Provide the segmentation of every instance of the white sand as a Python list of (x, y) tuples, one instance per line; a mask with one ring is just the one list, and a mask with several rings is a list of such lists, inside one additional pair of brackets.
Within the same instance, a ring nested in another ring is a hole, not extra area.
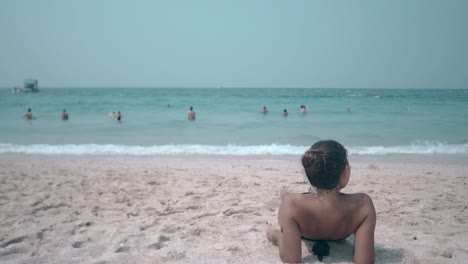
[[(211, 157), (203, 156), (147, 157), (72, 157), (26, 156), (26, 158), (0, 158), (0, 263), (256, 263), (279, 263), (278, 249), (265, 239), (264, 221), (277, 223), (278, 191), (283, 185), (295, 192), (307, 191), (309, 187), (304, 178), (298, 157)], [(352, 178), (345, 192), (366, 192), (373, 198), (378, 218), (376, 233), (376, 263), (468, 263), (468, 190), (468, 164), (379, 162), (362, 160), (352, 162)], [(331, 254), (323, 259), (325, 263), (352, 263), (352, 237), (340, 243), (330, 243)], [(316, 258), (303, 243), (303, 262), (317, 262)]]

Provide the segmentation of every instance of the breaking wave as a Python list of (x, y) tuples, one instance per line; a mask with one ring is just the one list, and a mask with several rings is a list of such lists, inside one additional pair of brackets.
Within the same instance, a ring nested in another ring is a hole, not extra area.
[[(173, 145), (175, 144), (150, 146), (122, 145), (74, 144), (57, 145), (39, 144), (24, 145), (0, 143), (0, 154), (33, 154), (56, 155), (133, 155), (137, 156), (160, 155), (195, 154), (208, 155), (301, 155), (307, 150), (308, 146), (278, 145), (280, 144), (243, 146), (235, 145), (216, 146), (210, 145)], [(395, 146), (355, 146), (347, 147), (350, 155), (376, 155), (399, 154), (464, 154), (468, 153), (468, 144), (449, 144), (442, 142), (421, 141), (409, 145)]]

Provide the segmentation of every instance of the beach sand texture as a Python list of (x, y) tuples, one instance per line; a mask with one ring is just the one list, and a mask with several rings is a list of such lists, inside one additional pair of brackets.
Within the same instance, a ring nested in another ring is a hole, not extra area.
[[(278, 249), (265, 238), (265, 220), (277, 224), (277, 210), (279, 203), (279, 190), (286, 185), (291, 192), (306, 192), (310, 186), (305, 180), (298, 157), (232, 157), (200, 156), (124, 157), (61, 157), (34, 156), (25, 158), (0, 159), (0, 263), (242, 263), (279, 263)], [(378, 217), (375, 235), (376, 263), (466, 263), (468, 256), (468, 189), (468, 164), (406, 163), (351, 161), (352, 171), (350, 183), (344, 192), (367, 192), (373, 199)], [(353, 246), (351, 237), (342, 242), (330, 243), (331, 254), (322, 260), (326, 263), (352, 263)], [(303, 242), (303, 262), (318, 262), (316, 258)]]

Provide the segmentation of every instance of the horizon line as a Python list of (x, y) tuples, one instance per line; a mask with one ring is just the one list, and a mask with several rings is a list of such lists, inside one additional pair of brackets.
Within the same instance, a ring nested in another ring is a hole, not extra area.
[[(445, 88), (438, 88), (430, 87), (432, 88), (424, 87), (250, 87), (246, 86), (242, 87), (229, 86), (213, 87), (200, 87), (172, 86), (167, 87), (163, 86), (137, 86), (133, 87), (127, 86), (114, 86), (116, 87), (108, 86), (86, 86), (82, 87), (74, 86), (46, 86), (44, 87), (40, 87), (40, 89), (417, 89), (440, 90), (467, 90), (468, 88), (455, 88), (451, 87)], [(0, 87), (0, 89), (13, 89), (13, 87)]]

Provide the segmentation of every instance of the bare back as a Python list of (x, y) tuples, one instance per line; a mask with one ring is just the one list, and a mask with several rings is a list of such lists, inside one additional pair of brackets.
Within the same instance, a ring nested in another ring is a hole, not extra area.
[(317, 240), (335, 240), (345, 238), (351, 234), (355, 233), (355, 263), (371, 263), (374, 259), (374, 232), (376, 220), (375, 211), (371, 198), (368, 195), (360, 193), (354, 194), (346, 194), (326, 195), (322, 197), (316, 194), (303, 194), (283, 193), (281, 196), (281, 203), (278, 215), (279, 221), (282, 231), (283, 239), (287, 241), (284, 245), (284, 250), (290, 252), (285, 252), (296, 256), (301, 254), (301, 245), (300, 241), (301, 237)]
[(369, 196), (362, 194), (344, 194), (340, 193), (336, 200), (322, 198), (316, 194), (289, 194), (293, 197), (287, 199), (294, 199), (296, 210), (294, 216), (303, 236), (308, 238), (315, 239), (335, 240), (346, 237), (354, 232), (365, 216), (364, 212), (366, 205), (365, 198)]
[(195, 111), (190, 110), (187, 115), (188, 120), (195, 120), (196, 116), (196, 115)]

